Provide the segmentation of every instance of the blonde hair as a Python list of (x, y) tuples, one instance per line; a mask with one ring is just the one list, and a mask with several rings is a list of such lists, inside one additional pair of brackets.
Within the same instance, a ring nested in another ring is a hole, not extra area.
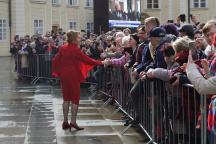
[(149, 17), (145, 19), (145, 25), (151, 24), (152, 25), (156, 27), (159, 27), (160, 25), (159, 19), (156, 17)]
[(180, 51), (187, 52), (189, 51), (189, 42), (193, 41), (186, 36), (183, 37), (180, 37), (175, 41), (172, 43), (172, 45), (175, 51), (180, 52)]
[[(91, 45), (91, 40), (89, 39), (88, 38), (85, 42), (85, 46), (88, 47), (89, 47), (90, 43)], [(86, 44), (89, 42), (89, 45)]]
[(214, 26), (216, 26), (216, 20), (212, 19), (213, 20), (208, 21), (204, 26), (202, 30), (203, 32), (203, 34), (205, 34), (210, 31), (210, 28)]
[(79, 44), (79, 41), (77, 40), (80, 33), (79, 31), (71, 30), (70, 29), (67, 33), (67, 37), (66, 41), (69, 43), (72, 43)]
[(111, 41), (113, 41), (113, 37), (111, 36), (109, 36), (105, 39), (110, 38)]
[(33, 45), (36, 46), (35, 43), (36, 42), (31, 42), (31, 48)]
[(123, 31), (124, 34), (126, 30), (127, 31), (128, 31), (130, 35), (131, 31), (129, 28), (125, 28)]

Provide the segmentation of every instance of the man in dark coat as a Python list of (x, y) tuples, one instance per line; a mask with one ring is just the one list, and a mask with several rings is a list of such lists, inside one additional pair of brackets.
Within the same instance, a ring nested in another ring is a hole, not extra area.
[(123, 13), (120, 9), (120, 7), (119, 3), (116, 3), (115, 6), (115, 11), (112, 12), (114, 13), (112, 13), (114, 17), (114, 20), (123, 20)]

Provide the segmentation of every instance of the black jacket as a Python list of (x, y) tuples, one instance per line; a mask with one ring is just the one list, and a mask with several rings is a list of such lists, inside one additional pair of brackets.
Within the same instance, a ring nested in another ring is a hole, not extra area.
[(35, 48), (36, 52), (36, 54), (43, 54), (43, 45), (41, 44), (37, 44)]

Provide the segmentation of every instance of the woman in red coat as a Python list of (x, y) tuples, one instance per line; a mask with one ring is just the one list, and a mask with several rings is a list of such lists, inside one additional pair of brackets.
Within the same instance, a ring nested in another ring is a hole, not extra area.
[[(72, 30), (71, 30), (67, 32), (67, 40), (68, 44), (62, 46), (60, 49), (58, 53), (53, 60), (53, 75), (60, 77), (61, 81), (63, 96), (63, 101), (64, 99), (63, 105), (64, 121), (61, 128), (65, 129), (69, 128), (71, 131), (71, 127), (73, 127), (77, 129), (78, 130), (83, 130), (84, 128), (78, 126), (76, 122), (76, 120), (78, 108), (80, 96), (80, 83), (85, 81), (88, 71), (94, 67), (95, 66), (99, 66), (106, 63), (105, 61), (97, 61), (92, 59), (88, 57), (80, 50), (78, 46), (80, 45), (81, 40), (81, 36), (79, 32)], [(70, 125), (68, 124), (68, 120), (69, 104), (70, 100), (72, 102), (71, 111), (72, 112)]]

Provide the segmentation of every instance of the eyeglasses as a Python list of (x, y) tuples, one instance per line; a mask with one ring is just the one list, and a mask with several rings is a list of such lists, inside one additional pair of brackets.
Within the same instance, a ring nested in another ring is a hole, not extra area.
[(204, 38), (209, 38), (210, 36), (213, 37), (214, 35), (214, 33), (210, 33), (212, 34), (204, 35)]
[(112, 41), (110, 40), (105, 40), (108, 41)]

